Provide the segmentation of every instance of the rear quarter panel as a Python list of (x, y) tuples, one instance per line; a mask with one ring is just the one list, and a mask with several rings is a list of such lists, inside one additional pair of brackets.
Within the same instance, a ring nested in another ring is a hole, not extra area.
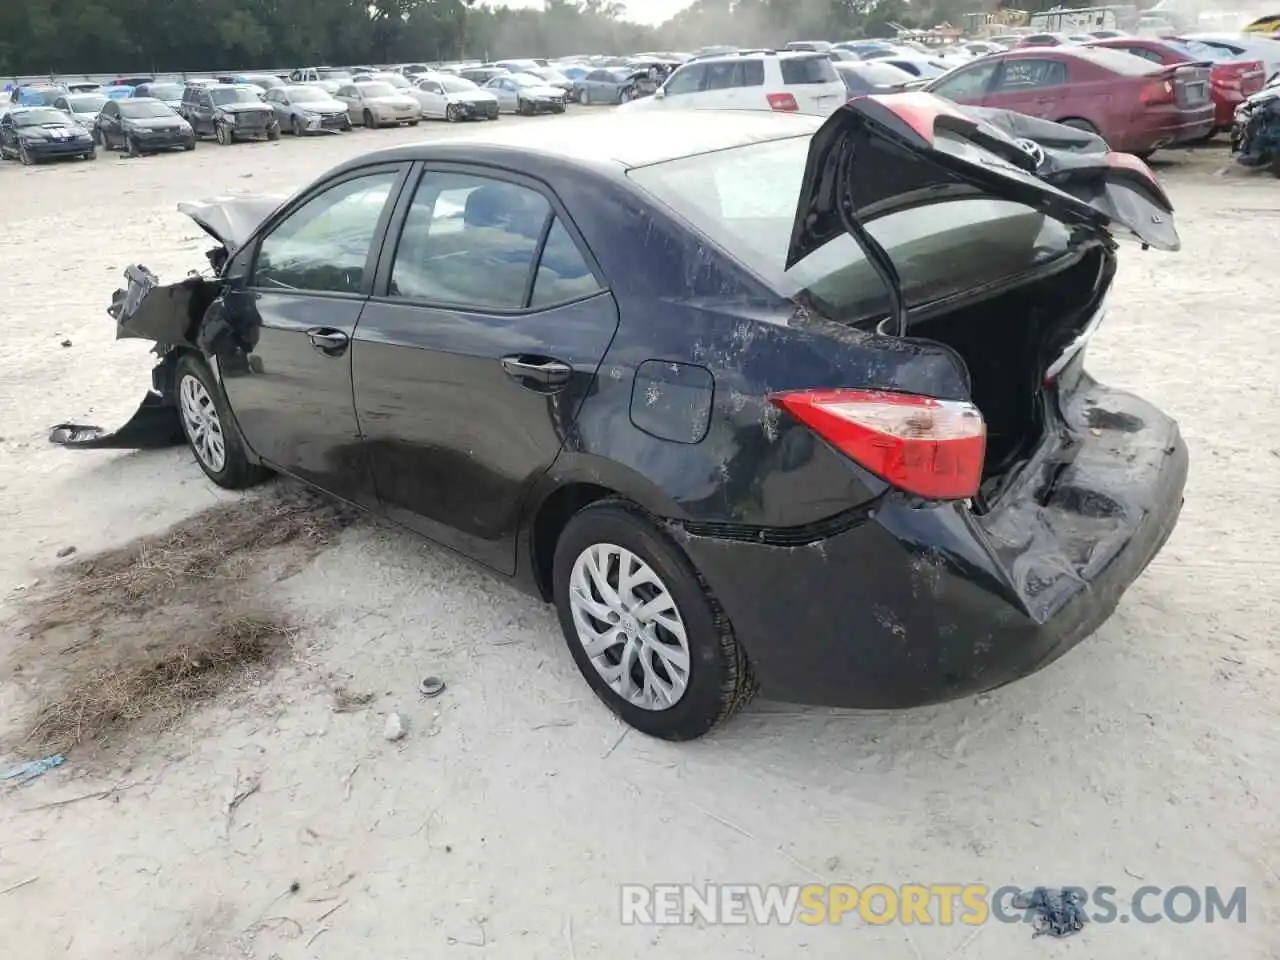
[(539, 496), (568, 481), (600, 484), (631, 498), (658, 516), (688, 523), (776, 529), (817, 524), (866, 504), (886, 486), (782, 414), (766, 397), (775, 390), (865, 385), (956, 399), (967, 395), (967, 375), (959, 358), (940, 344), (875, 336), (818, 318), (765, 287), (726, 254), (634, 190), (624, 179), (579, 177), (555, 186), (601, 268), (619, 305), (621, 321), (589, 394)]

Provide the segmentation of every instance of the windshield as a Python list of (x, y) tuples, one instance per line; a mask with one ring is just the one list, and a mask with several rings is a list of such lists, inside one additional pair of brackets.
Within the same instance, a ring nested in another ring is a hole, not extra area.
[(86, 94), (67, 97), (67, 103), (72, 112), (81, 114), (98, 113), (107, 101), (107, 97), (97, 94)]
[(21, 99), (24, 105), (36, 105), (51, 106), (59, 97), (64, 95), (65, 91), (61, 87), (41, 90), (25, 90), (21, 95)]
[(310, 86), (291, 86), (286, 88), (286, 92), (291, 100), (295, 102), (323, 102), (328, 101), (332, 98), (322, 89)]
[(357, 86), (364, 97), (380, 97), (393, 95), (396, 91), (389, 83), (377, 81), (370, 81), (357, 84)]
[[(744, 146), (633, 169), (628, 176), (785, 297), (804, 297), (831, 319), (852, 321), (869, 318), (886, 309), (887, 295), (882, 282), (853, 239), (842, 234), (787, 270), (785, 264), (810, 143), (806, 136)], [(916, 306), (1003, 279), (1064, 254), (1069, 248), (1069, 228), (1027, 206), (978, 194), (967, 189), (910, 205), (896, 203), (877, 216), (869, 206), (867, 229), (889, 252), (901, 276), (907, 303)], [(866, 162), (903, 164), (903, 155), (897, 152), (891, 160), (873, 157)]]
[(27, 111), (14, 113), (14, 121), (16, 126), (21, 127), (54, 124), (67, 124), (69, 119), (60, 111), (52, 109), (38, 108)]
[(519, 86), (526, 87), (542, 86), (546, 83), (540, 78), (525, 74), (516, 74), (511, 77)]
[(1230, 55), (1224, 50), (1196, 40), (1165, 40), (1166, 45), (1183, 54), (1197, 60), (1220, 61), (1229, 59)]
[(211, 88), (209, 92), (214, 103), (218, 105), (224, 105), (238, 103), (258, 103), (262, 101), (258, 90), (239, 87), (231, 88)]
[(249, 75), (244, 78), (244, 81), (264, 89), (270, 89), (285, 86), (284, 81), (273, 75)]
[(478, 89), (477, 85), (467, 79), (459, 77), (454, 77), (447, 75), (441, 75), (431, 78), (432, 81), (437, 83), (447, 92), (464, 92)]
[(160, 101), (140, 99), (136, 100), (124, 100), (118, 101), (121, 115), (126, 118), (135, 119), (170, 117), (176, 116), (173, 110)]
[(158, 83), (147, 86), (147, 96), (163, 100), (181, 100), (184, 89), (178, 84), (174, 83)]
[(322, 79), (340, 80), (351, 79), (351, 73), (347, 70), (322, 68), (317, 70), (317, 75)]

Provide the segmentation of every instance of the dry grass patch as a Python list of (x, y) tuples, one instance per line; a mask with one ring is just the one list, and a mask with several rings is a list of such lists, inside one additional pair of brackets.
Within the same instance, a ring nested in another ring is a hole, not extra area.
[(3, 676), (19, 684), (32, 698), (34, 713), (21, 751), (62, 752), (82, 744), (110, 745), (130, 728), (156, 729), (171, 724), (193, 704), (211, 698), (256, 666), (273, 662), (289, 647), (295, 628), (272, 601), (272, 584), (298, 570), (358, 518), (357, 511), (303, 488), (281, 484), (264, 494), (217, 506), (158, 534), (60, 568), (54, 580), (27, 600), (21, 637)]

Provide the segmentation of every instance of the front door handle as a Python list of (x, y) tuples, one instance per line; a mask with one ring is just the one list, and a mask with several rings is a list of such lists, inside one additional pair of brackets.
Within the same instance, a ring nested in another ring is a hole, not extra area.
[(524, 354), (504, 357), (500, 361), (507, 375), (519, 381), (530, 381), (540, 386), (557, 387), (567, 385), (574, 371), (571, 365), (552, 358)]
[(328, 356), (339, 356), (344, 353), (349, 343), (348, 335), (339, 330), (323, 327), (308, 329), (306, 335), (317, 350)]

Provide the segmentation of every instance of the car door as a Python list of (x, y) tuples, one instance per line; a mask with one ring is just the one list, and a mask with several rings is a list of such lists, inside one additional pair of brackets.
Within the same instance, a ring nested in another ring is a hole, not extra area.
[(518, 174), (454, 165), (432, 165), (423, 171), (415, 188), (403, 192), (379, 269), (376, 291), (361, 316), (351, 353), (355, 404), (378, 494), (388, 516), (503, 573), (514, 572), (516, 526), (528, 491), (556, 458), (618, 324), (617, 306), (566, 210), (542, 184)]
[(596, 70), (588, 74), (578, 82), (582, 91), (582, 103), (590, 104), (604, 98), (602, 96), (605, 89), (605, 82), (613, 80), (608, 72), (603, 70)]
[(930, 92), (959, 103), (975, 105), (983, 105), (994, 84), (999, 71), (999, 61), (982, 61), (955, 71), (929, 84), (927, 88)]
[(353, 84), (342, 84), (337, 91), (334, 97), (344, 104), (348, 117), (352, 123), (362, 122), (362, 112), (359, 105), (359, 92)]
[(697, 98), (697, 105), (701, 108), (728, 108), (734, 106), (735, 94), (734, 77), (738, 64), (734, 61), (714, 61), (705, 65), (704, 76), (700, 92)]
[(123, 142), (122, 122), (118, 102), (113, 100), (108, 100), (99, 113), (97, 123), (99, 138), (103, 146), (109, 150)]
[(1069, 81), (1067, 64), (1057, 59), (1025, 57), (1005, 60), (992, 88), (983, 101), (984, 106), (1013, 110), (1030, 116), (1051, 119), (1057, 115), (1057, 105), (1064, 95)]
[(287, 93), (277, 87), (265, 92), (263, 100), (270, 105), (276, 120), (283, 127), (288, 127), (291, 118), (289, 111), (289, 99)]
[(227, 274), (233, 278), (223, 304), (228, 327), (236, 333), (213, 347), (227, 399), (248, 446), (272, 466), (351, 501), (369, 506), (377, 506), (352, 405), (350, 341), (372, 285), (383, 233), (410, 164), (379, 164), (344, 172), (312, 189), (270, 220), (250, 246), (237, 254)]
[(16, 150), (17, 146), (16, 137), (16, 129), (12, 115), (6, 112), (0, 119), (0, 151), (7, 153)]
[(516, 83), (509, 78), (498, 77), (489, 82), (498, 98), (499, 110), (513, 112), (518, 111), (518, 89)]
[(435, 81), (422, 81), (418, 89), (418, 99), (426, 116), (434, 118), (440, 118), (446, 116), (447, 106), (447, 99), (443, 86)]

